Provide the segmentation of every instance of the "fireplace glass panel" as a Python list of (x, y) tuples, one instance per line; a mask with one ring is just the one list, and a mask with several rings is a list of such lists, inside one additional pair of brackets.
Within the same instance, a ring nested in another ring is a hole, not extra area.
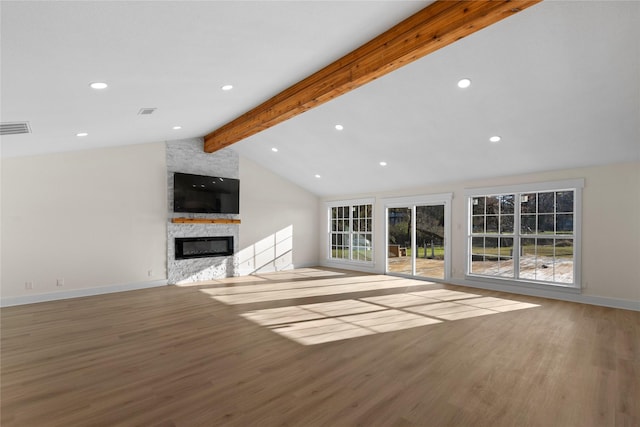
[(175, 259), (181, 259), (198, 258), (209, 257), (228, 256), (233, 255), (233, 236), (223, 236), (221, 237), (202, 237), (180, 238), (175, 238)]

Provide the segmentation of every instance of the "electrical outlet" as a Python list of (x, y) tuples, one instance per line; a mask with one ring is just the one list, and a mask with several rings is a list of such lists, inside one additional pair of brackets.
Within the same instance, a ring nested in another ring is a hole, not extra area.
[(147, 273), (148, 274), (148, 278), (149, 277), (153, 276), (153, 270), (149, 269)]
[(25, 289), (28, 290), (32, 290), (33, 288), (33, 283), (32, 281), (29, 281), (25, 282)]
[(64, 278), (60, 279), (57, 279), (56, 284), (56, 286), (60, 287), (64, 286)]

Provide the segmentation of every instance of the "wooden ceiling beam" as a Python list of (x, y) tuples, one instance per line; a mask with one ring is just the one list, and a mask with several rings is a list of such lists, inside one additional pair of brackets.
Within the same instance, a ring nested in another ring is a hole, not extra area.
[(204, 151), (210, 153), (221, 149), (324, 103), (450, 44), (542, 1), (538, 0), (473, 0), (462, 1), (438, 0), (360, 47), (287, 89), (204, 137)]

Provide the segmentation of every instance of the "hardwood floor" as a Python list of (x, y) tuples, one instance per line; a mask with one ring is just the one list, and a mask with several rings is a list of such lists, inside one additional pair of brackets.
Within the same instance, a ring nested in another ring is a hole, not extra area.
[(525, 296), (333, 270), (303, 269), (294, 271), (204, 283), (193, 286), (173, 286), (6, 308), (1, 311), (1, 426), (351, 426), (640, 426), (640, 313)]

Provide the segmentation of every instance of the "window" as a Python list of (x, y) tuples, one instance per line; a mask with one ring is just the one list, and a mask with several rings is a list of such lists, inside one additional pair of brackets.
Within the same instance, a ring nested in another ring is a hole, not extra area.
[(373, 227), (372, 222), (373, 214), (373, 205), (371, 201), (353, 201), (333, 204), (329, 206), (330, 236), (330, 245), (329, 258), (333, 260), (337, 260), (363, 262), (373, 262)]
[(486, 274), (504, 277), (514, 277), (513, 251), (514, 241), (514, 203), (515, 195), (510, 193), (505, 195), (477, 196), (472, 199), (471, 273)]
[(524, 185), (517, 187), (467, 190), (469, 219), (468, 236), (468, 261), (467, 274), (471, 276), (482, 276), (572, 287), (579, 287), (578, 268), (579, 226), (582, 180)]

